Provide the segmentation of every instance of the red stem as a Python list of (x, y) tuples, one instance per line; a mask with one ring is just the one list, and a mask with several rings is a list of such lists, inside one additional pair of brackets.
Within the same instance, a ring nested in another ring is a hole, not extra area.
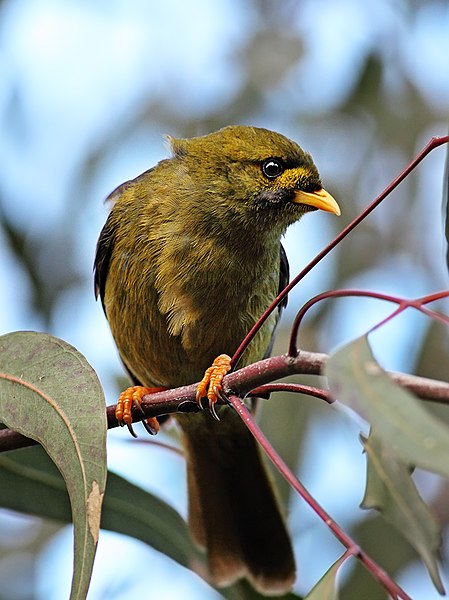
[(449, 317), (441, 313), (425, 308), (423, 305), (449, 296), (449, 290), (445, 290), (440, 292), (439, 292), (413, 300), (407, 300), (403, 299), (400, 303), (399, 307), (384, 319), (369, 330), (369, 333), (379, 328), (396, 316), (408, 308), (415, 308), (428, 316), (444, 324), (449, 325)]
[(390, 594), (394, 598), (401, 598), (405, 600), (411, 600), (407, 593), (391, 579), (385, 571), (359, 547), (318, 503), (292, 472), (286, 463), (278, 454), (252, 417), (242, 400), (234, 395), (229, 395), (228, 399), (252, 434), (264, 450), (271, 461), (290, 485), (294, 488), (332, 532), (343, 545), (347, 548), (349, 553), (357, 557), (368, 570)]
[(262, 395), (269, 394), (276, 392), (288, 392), (304, 394), (321, 399), (330, 404), (336, 401), (331, 397), (329, 391), (311, 386), (301, 384), (289, 383), (269, 383), (257, 387), (251, 390), (251, 391), (248, 395), (252, 397), (257, 397)]
[[(289, 357), (285, 355), (277, 356), (262, 360), (227, 375), (224, 381), (224, 392), (238, 394), (244, 397), (256, 388), (281, 378), (296, 374), (307, 375), (322, 375), (324, 367), (328, 357), (324, 354), (302, 351), (296, 357)], [(195, 399), (198, 383), (148, 395), (143, 398), (141, 406), (145, 418), (164, 416), (172, 413), (198, 411), (198, 406)], [(423, 400), (449, 405), (449, 383), (401, 373), (389, 373), (390, 377), (398, 384), (416, 395)], [(0, 453), (36, 444), (35, 441), (9, 429), (0, 430)], [(118, 426), (115, 414), (116, 405), (107, 406), (108, 429)], [(142, 421), (143, 416), (140, 410), (133, 409), (133, 418), (134, 422)]]
[(243, 340), (232, 357), (232, 365), (234, 369), (243, 353), (269, 316), (295, 286), (328, 254), (380, 204), (416, 167), (432, 150), (444, 144), (449, 142), (449, 136), (442, 136), (440, 137), (433, 137), (406, 168), (390, 183), (376, 199), (349, 224), (345, 227), (335, 239), (329, 244), (290, 282), (264, 312)]
[(368, 333), (383, 325), (403, 311), (407, 308), (414, 308), (421, 311), (428, 316), (449, 325), (449, 317), (441, 313), (428, 309), (423, 305), (449, 296), (449, 291), (445, 290), (438, 292), (416, 299), (406, 299), (378, 292), (350, 289), (342, 290), (330, 290), (317, 295), (309, 300), (298, 312), (296, 316), (291, 330), (288, 354), (290, 356), (296, 356), (298, 351), (297, 346), (297, 338), (300, 325), (305, 315), (310, 308), (320, 301), (328, 298), (345, 297), (367, 297), (399, 304), (398, 308), (379, 323), (373, 326)]

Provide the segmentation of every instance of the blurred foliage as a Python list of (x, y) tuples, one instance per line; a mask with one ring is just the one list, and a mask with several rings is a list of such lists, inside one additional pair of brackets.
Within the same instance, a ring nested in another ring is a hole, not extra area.
[[(245, 34), (242, 42), (227, 44), (226, 67), (235, 79), (233, 92), (216, 98), (199, 111), (187, 97), (172, 73), (163, 86), (152, 80), (155, 56), (148, 56), (139, 94), (124, 88), (120, 98), (111, 97), (107, 125), (82, 132), (69, 160), (70, 168), (59, 197), (64, 210), (55, 211), (48, 223), (35, 226), (35, 215), (16, 209), (30, 192), (35, 173), (25, 171), (23, 184), (12, 190), (5, 167), (0, 168), (0, 246), (19, 275), (25, 291), (18, 299), (14, 289), (1, 291), (13, 302), (20, 302), (31, 323), (40, 323), (42, 328), (53, 333), (57, 308), (64, 294), (73, 294), (75, 306), (91, 290), (91, 264), (86, 264), (80, 246), (85, 246), (86, 218), (97, 213), (102, 197), (92, 197), (107, 169), (135, 139), (145, 137), (150, 147), (161, 131), (180, 136), (200, 135), (231, 123), (254, 124), (280, 130), (312, 151), (328, 188), (344, 208), (340, 222), (331, 225), (335, 231), (347, 223), (398, 174), (431, 135), (444, 135), (447, 130), (447, 99), (439, 86), (415, 65), (414, 36), (431, 40), (436, 25), (449, 18), (447, 4), (438, 0), (386, 0), (363, 3), (341, 2), (341, 16), (347, 20), (348, 35), (361, 19), (372, 24), (364, 40), (347, 35), (352, 51), (340, 52), (342, 80), (331, 89), (327, 83), (335, 79), (332, 59), (338, 40), (328, 35), (336, 10), (331, 0), (312, 2), (253, 0), (234, 6), (234, 20), (244, 16)], [(447, 285), (441, 250), (435, 243), (441, 224), (432, 222), (439, 211), (441, 180), (428, 179), (433, 172), (425, 165), (407, 179), (389, 200), (335, 252), (328, 287), (365, 286), (373, 270), (388, 273), (399, 256), (416, 275), (417, 289), (426, 293)], [(264, 417), (274, 443), (298, 470), (303, 462), (305, 428), (324, 417), (322, 409), (309, 401), (285, 400)], [(24, 160), (36, 151), (29, 119), (27, 89), (11, 64), (7, 70), (9, 78), (0, 95), (0, 122)], [(414, 557), (409, 547), (379, 524), (378, 517), (358, 521), (351, 532), (366, 550), (385, 563), (394, 576)], [(434, 325), (428, 328), (418, 352), (416, 370), (424, 375), (446, 378), (449, 350), (447, 332)], [(319, 304), (301, 335), (310, 350), (328, 351), (331, 335), (323, 328), (332, 321), (335, 310), (331, 302)], [(358, 565), (347, 575), (341, 595), (342, 599), (386, 597)], [(0, 2), (0, 26), (11, 20), (12, 0)], [(298, 426), (290, 444), (280, 423), (295, 421)], [(161, 24), (169, 44), (175, 44), (167, 23)], [(37, 536), (22, 548), (34, 553)], [(105, 11), (110, 7), (94, 1), (92, 10)], [(392, 273), (399, 284), (408, 271)], [(5, 540), (0, 540), (0, 569), (4, 554)], [(26, 592), (17, 592), (17, 599), (32, 598)], [(317, 16), (314, 26), (310, 27), (310, 10)], [(39, 173), (42, 178), (56, 178), (56, 173)], [(93, 102), (97, 89), (84, 102)], [(60, 152), (69, 153), (71, 147), (63, 147)], [(379, 278), (367, 284), (377, 286)], [(200, 82), (190, 81), (192, 89)], [(449, 514), (441, 513), (448, 523)]]

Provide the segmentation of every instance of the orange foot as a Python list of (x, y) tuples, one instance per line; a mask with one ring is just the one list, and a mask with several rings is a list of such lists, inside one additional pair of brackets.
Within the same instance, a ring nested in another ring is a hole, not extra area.
[[(116, 418), (120, 426), (124, 426), (126, 424), (132, 436), (137, 438), (132, 426), (132, 417), (131, 410), (133, 406), (136, 406), (143, 412), (141, 408), (141, 400), (145, 395), (154, 393), (165, 390), (167, 388), (159, 387), (151, 387), (135, 386), (128, 388), (120, 394), (115, 411)], [(160, 428), (157, 418), (153, 417), (142, 421), (146, 431), (152, 435), (157, 434)]]
[(201, 398), (207, 397), (210, 412), (215, 419), (220, 420), (215, 410), (215, 404), (222, 393), (222, 380), (231, 368), (231, 357), (225, 354), (220, 354), (213, 362), (212, 366), (207, 369), (202, 379), (197, 388), (196, 399), (198, 405), (202, 408), (201, 402)]

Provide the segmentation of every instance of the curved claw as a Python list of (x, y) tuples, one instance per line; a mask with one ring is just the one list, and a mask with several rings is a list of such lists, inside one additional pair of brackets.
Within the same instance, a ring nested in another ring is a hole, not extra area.
[(208, 409), (215, 420), (220, 420), (215, 409), (215, 404), (219, 398), (223, 400), (222, 383), (224, 377), (231, 368), (231, 359), (227, 354), (223, 354), (215, 358), (212, 365), (206, 370), (202, 379), (197, 388), (196, 397), (196, 402), (201, 409), (204, 409), (201, 400), (203, 397), (207, 397), (208, 401)]
[[(132, 424), (130, 423), (125, 424), (127, 425), (128, 430), (132, 437), (136, 438), (138, 437), (134, 430)], [(120, 423), (121, 427), (122, 426), (126, 423)]]
[[(121, 393), (117, 402), (115, 413), (116, 418), (120, 426), (124, 426), (126, 424), (130, 433), (133, 437), (137, 437), (132, 426), (132, 408), (135, 407), (144, 415), (144, 412), (141, 406), (141, 400), (145, 395), (165, 390), (167, 388), (155, 387), (151, 388), (142, 386), (134, 386), (126, 389), (125, 391)], [(144, 427), (150, 435), (155, 435), (159, 430), (159, 423), (156, 418), (151, 418), (147, 420), (143, 420)]]
[(216, 411), (215, 406), (215, 402), (209, 400), (209, 406), (208, 404), (209, 411), (212, 416), (216, 421), (220, 421), (220, 419)]
[(142, 421), (142, 423), (147, 432), (151, 435), (155, 435), (159, 432), (160, 428), (160, 425), (157, 419), (158, 418), (152, 417), (154, 418), (149, 418)]
[(214, 388), (214, 392), (217, 397), (218, 398), (224, 403), (228, 405), (230, 405), (230, 403), (228, 397), (220, 385), (220, 387), (219, 389), (216, 385)]
[(202, 402), (203, 398), (202, 396), (198, 396), (198, 390), (197, 392), (196, 403), (200, 410), (204, 410), (205, 408)]

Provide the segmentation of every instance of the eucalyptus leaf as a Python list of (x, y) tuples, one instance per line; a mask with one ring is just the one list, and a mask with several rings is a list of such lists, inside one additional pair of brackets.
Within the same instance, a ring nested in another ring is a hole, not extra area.
[(445, 231), (447, 244), (446, 255), (446, 261), (449, 268), (449, 143), (446, 146), (446, 155), (444, 175), (443, 182), (443, 209), (445, 216)]
[[(132, 536), (146, 543), (186, 567), (191, 566), (193, 562), (200, 560), (198, 553), (190, 539), (185, 521), (174, 509), (160, 499), (136, 486), (116, 474), (109, 471), (103, 505), (101, 521), (102, 528)], [(71, 521), (70, 504), (65, 484), (57, 468), (39, 446), (38, 446), (0, 455), (0, 506), (39, 516), (67, 522)]]
[(70, 600), (83, 600), (86, 596), (89, 585), (98, 538), (102, 503), (106, 478), (106, 432), (107, 428), (104, 398), (97, 376), (84, 357), (68, 343), (47, 334), (32, 332), (16, 332), (0, 337), (0, 420), (9, 427), (39, 442), (57, 466), (64, 478), (70, 499), (74, 528), (74, 567)]
[(336, 581), (337, 574), (340, 567), (346, 557), (343, 555), (330, 567), (309, 593), (307, 595), (304, 600), (338, 600), (339, 596)]
[(385, 519), (402, 534), (420, 555), (427, 568), (435, 586), (440, 593), (444, 595), (444, 587), (439, 574), (438, 567), (439, 550), (441, 545), (441, 529), (432, 513), (419, 494), (410, 473), (410, 468), (397, 458), (379, 438), (374, 429), (368, 438), (362, 438), (367, 457), (367, 483), (364, 497), (361, 504), (362, 508), (373, 508), (379, 511)]
[(373, 357), (366, 335), (351, 342), (333, 354), (327, 362), (326, 371), (332, 395), (359, 414), (373, 426), (379, 436), (404, 463), (410, 466), (418, 466), (449, 478), (449, 428), (424, 407), (423, 402), (395, 383), (391, 379)]
[[(108, 475), (101, 520), (101, 528), (121, 533), (138, 539), (154, 548), (180, 564), (193, 570), (203, 577), (205, 573), (204, 557), (192, 542), (185, 521), (175, 510), (163, 501), (110, 471)], [(58, 470), (41, 447), (35, 446), (0, 455), (0, 506), (35, 515), (65, 522), (71, 522), (70, 504), (64, 480)], [(253, 589), (247, 581), (241, 580), (229, 587), (220, 589), (220, 595), (229, 600), (260, 600), (265, 597)], [(292, 592), (279, 596), (279, 600), (301, 600), (301, 597)]]

